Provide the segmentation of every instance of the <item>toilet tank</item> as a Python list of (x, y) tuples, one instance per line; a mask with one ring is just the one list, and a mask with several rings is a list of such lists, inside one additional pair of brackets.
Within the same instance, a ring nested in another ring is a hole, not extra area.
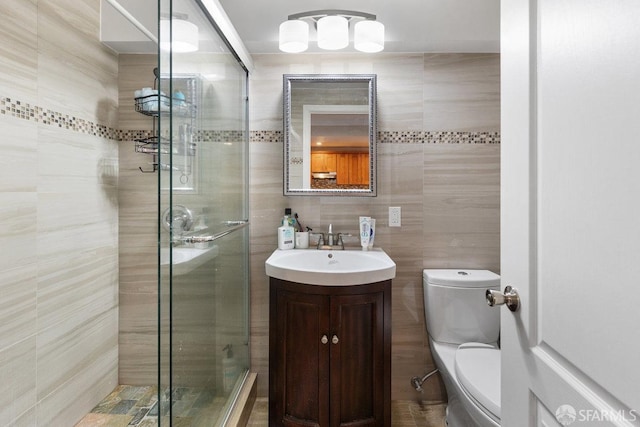
[(443, 343), (458, 344), (469, 342), (493, 343), (497, 342), (500, 328), (499, 309), (490, 307), (486, 302), (485, 293), (486, 289), (498, 290), (500, 285), (500, 276), (488, 270), (434, 269), (424, 269), (423, 274), (424, 305), (427, 330), (429, 335), (434, 341)]

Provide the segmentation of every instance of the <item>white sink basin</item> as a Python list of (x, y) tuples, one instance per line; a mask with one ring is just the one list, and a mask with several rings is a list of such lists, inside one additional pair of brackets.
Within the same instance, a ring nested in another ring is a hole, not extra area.
[(268, 276), (293, 282), (317, 285), (335, 286), (356, 285), (388, 280), (395, 277), (396, 265), (393, 261), (383, 250), (377, 248), (369, 251), (355, 250), (321, 250), (311, 249), (275, 250), (265, 263), (266, 272)]
[[(214, 245), (204, 249), (188, 247), (174, 247), (172, 250), (172, 264), (173, 262), (172, 272), (177, 275), (185, 274), (191, 271), (197, 267), (214, 258), (218, 255), (219, 251), (218, 246)], [(170, 262), (169, 255), (169, 248), (161, 248), (160, 260), (161, 266), (168, 266)]]

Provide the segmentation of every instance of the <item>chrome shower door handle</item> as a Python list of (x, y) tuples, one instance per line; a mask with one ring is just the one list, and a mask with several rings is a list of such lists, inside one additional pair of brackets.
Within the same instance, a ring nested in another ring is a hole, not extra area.
[(486, 298), (487, 304), (492, 307), (500, 305), (505, 305), (513, 312), (517, 311), (520, 305), (520, 299), (518, 293), (516, 289), (509, 285), (504, 288), (504, 293), (495, 290), (487, 289), (485, 294)]

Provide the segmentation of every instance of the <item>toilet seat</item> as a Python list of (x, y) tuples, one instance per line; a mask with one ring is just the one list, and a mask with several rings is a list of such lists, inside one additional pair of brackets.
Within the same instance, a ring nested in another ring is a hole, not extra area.
[(455, 354), (455, 372), (459, 382), (464, 391), (480, 406), (486, 410), (487, 415), (499, 421), (501, 416), (500, 403), (500, 350), (492, 345), (480, 343), (466, 343), (459, 346)]

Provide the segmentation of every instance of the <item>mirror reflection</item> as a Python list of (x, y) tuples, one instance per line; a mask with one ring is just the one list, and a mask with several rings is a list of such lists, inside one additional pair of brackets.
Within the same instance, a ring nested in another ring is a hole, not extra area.
[(376, 196), (375, 178), (376, 174), (375, 141), (375, 75), (284, 75), (284, 120), (285, 142), (284, 147), (285, 195), (354, 195)]

